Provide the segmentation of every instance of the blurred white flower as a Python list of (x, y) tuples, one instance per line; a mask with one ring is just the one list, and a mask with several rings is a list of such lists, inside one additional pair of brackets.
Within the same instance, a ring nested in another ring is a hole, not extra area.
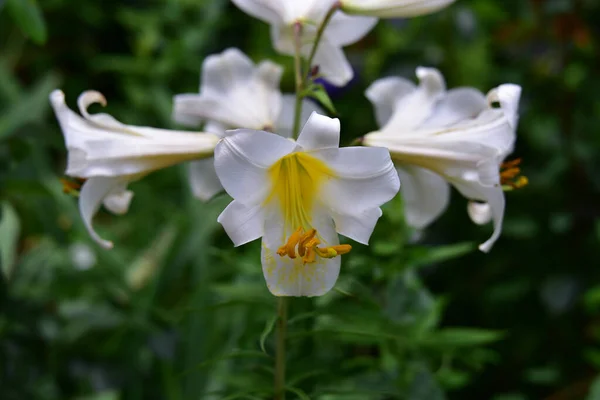
[(452, 4), (455, 0), (341, 0), (342, 10), (350, 14), (365, 15), (374, 16), (384, 18), (398, 18), (413, 17), (432, 13)]
[(488, 252), (501, 233), (505, 202), (500, 171), (502, 161), (512, 150), (516, 138), (517, 112), (521, 88), (513, 84), (504, 84), (490, 91), (486, 96), (474, 88), (459, 88), (446, 91), (445, 81), (438, 70), (422, 67), (417, 69), (417, 75), (420, 80), (419, 87), (406, 79), (393, 77), (378, 80), (368, 88), (366, 95), (375, 107), (377, 120), (382, 129), (364, 136), (364, 145), (383, 146), (389, 149), (403, 184), (401, 191), (404, 201), (407, 222), (414, 227), (423, 228), (435, 220), (448, 206), (450, 192), (448, 182), (469, 199), (487, 203), (476, 210), (471, 206), (469, 214), (476, 223), (484, 223), (492, 219), (494, 223), (494, 232), (491, 238), (479, 247), (482, 251)]
[[(295, 96), (291, 94), (283, 95), (279, 89), (282, 67), (269, 61), (264, 61), (255, 66), (250, 58), (236, 48), (230, 48), (219, 54), (208, 56), (203, 64), (199, 94), (179, 94), (174, 97), (173, 120), (187, 126), (197, 126), (202, 122), (206, 122), (204, 130), (222, 137), (225, 130), (242, 128), (271, 131), (286, 137), (291, 137), (294, 121)], [(189, 177), (193, 194), (198, 198), (206, 201), (223, 189), (214, 169), (213, 157), (189, 163)], [(313, 111), (322, 111), (316, 104), (308, 100), (303, 100), (301, 123), (304, 124)]]
[(133, 194), (126, 190), (127, 184), (142, 177), (155, 170), (193, 159), (211, 157), (219, 139), (216, 135), (204, 133), (192, 133), (126, 125), (121, 123), (108, 114), (89, 115), (87, 108), (94, 103), (106, 104), (106, 100), (101, 93), (94, 91), (83, 92), (77, 100), (82, 117), (66, 106), (63, 91), (55, 90), (50, 95), (50, 100), (62, 130), (68, 152), (66, 175), (86, 179), (80, 191), (79, 204), (80, 212), (87, 229), (93, 239), (105, 248), (111, 248), (114, 244), (99, 237), (92, 227), (92, 219), (103, 201), (106, 208), (115, 213), (120, 214), (127, 212)]
[(90, 246), (86, 244), (81, 242), (77, 242), (69, 246), (69, 253), (71, 261), (76, 268), (80, 270), (87, 270), (91, 268), (96, 264), (97, 260), (96, 255), (94, 251)]
[[(292, 56), (295, 52), (294, 26), (298, 24), (301, 28), (301, 52), (304, 57), (308, 56), (315, 40), (318, 28), (325, 18), (328, 11), (335, 6), (339, 6), (339, 2), (332, 0), (231, 0), (243, 11), (271, 25), (271, 35), (274, 47), (278, 52)], [(326, 28), (314, 58), (314, 64), (319, 66), (319, 71), (332, 85), (343, 86), (353, 78), (353, 70), (341, 48), (356, 42), (366, 35), (374, 26), (377, 22), (377, 18), (361, 16), (349, 16), (338, 10), (333, 16)]]
[(341, 262), (339, 256), (352, 250), (349, 245), (340, 245), (337, 232), (366, 245), (381, 213), (379, 206), (391, 199), (398, 192), (399, 182), (387, 149), (357, 147), (339, 148), (339, 120), (313, 113), (295, 142), (265, 131), (239, 130), (233, 131), (218, 144), (214, 154), (216, 171), (225, 189), (234, 199), (218, 218), (236, 247), (262, 237), (262, 266), (268, 288), (275, 296), (315, 296), (324, 294), (332, 288), (338, 276)]

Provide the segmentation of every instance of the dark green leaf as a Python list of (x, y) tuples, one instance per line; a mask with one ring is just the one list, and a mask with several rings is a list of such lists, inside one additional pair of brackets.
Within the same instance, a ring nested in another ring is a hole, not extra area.
[(23, 32), (26, 35), (37, 44), (45, 44), (47, 37), (47, 31), (42, 12), (35, 0), (7, 0), (7, 8), (13, 19)]

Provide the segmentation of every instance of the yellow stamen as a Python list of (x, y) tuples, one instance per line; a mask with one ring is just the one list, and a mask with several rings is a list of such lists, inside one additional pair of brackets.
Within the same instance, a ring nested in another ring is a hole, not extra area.
[(500, 167), (500, 181), (502, 186), (506, 190), (520, 189), (528, 184), (528, 180), (526, 176), (518, 175), (521, 173), (521, 169), (518, 167), (522, 160), (518, 158), (513, 160), (505, 162)]
[(281, 256), (288, 255), (292, 259), (296, 257), (295, 252), (295, 248), (298, 243), (301, 239), (303, 234), (303, 229), (300, 227), (292, 234), (286, 243), (277, 250), (277, 254)]
[(62, 185), (63, 193), (68, 194), (75, 196), (79, 196), (79, 191), (82, 185), (85, 181), (84, 179), (77, 178), (77, 180), (72, 180), (65, 177), (59, 179)]
[(325, 247), (316, 247), (321, 244), (321, 240), (317, 236), (317, 231), (312, 227), (308, 232), (304, 232), (303, 228), (299, 227), (290, 237), (286, 243), (278, 249), (277, 254), (282, 257), (287, 256), (294, 260), (299, 255), (302, 259), (303, 263), (315, 263), (317, 255), (322, 258), (332, 258), (340, 255), (349, 253), (351, 250), (351, 246), (347, 244), (337, 245)]

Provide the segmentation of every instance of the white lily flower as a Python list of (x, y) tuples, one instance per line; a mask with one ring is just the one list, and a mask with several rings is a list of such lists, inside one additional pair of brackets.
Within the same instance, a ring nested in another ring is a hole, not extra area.
[(469, 214), (476, 223), (485, 223), (492, 219), (494, 224), (494, 232), (490, 239), (478, 247), (485, 252), (489, 251), (501, 232), (505, 201), (501, 183), (500, 166), (505, 157), (511, 152), (516, 139), (517, 113), (521, 87), (513, 84), (504, 84), (490, 91), (486, 96), (472, 88), (459, 88), (446, 91), (444, 78), (436, 69), (418, 68), (417, 75), (420, 80), (419, 87), (405, 79), (392, 77), (378, 80), (368, 88), (366, 95), (375, 107), (377, 120), (382, 129), (364, 136), (364, 145), (387, 147), (390, 151), (403, 185), (401, 191), (404, 200), (407, 223), (418, 228), (423, 228), (435, 220), (447, 208), (450, 192), (448, 182), (469, 199), (484, 202), (485, 205), (470, 205)]
[(334, 285), (339, 273), (341, 255), (350, 251), (350, 245), (339, 244), (337, 232), (366, 245), (381, 213), (379, 206), (393, 198), (399, 188), (399, 181), (387, 149), (357, 147), (339, 148), (339, 120), (313, 113), (302, 130), (296, 142), (268, 132), (242, 129), (230, 132), (215, 148), (215, 163), (216, 171), (225, 189), (234, 199), (218, 218), (236, 247), (262, 237), (262, 266), (268, 288), (275, 296), (317, 296), (328, 292)]
[(349, 14), (365, 15), (374, 16), (382, 18), (402, 18), (419, 16), (432, 13), (452, 4), (456, 0), (341, 0), (343, 10)]
[[(203, 63), (199, 93), (193, 94), (181, 94), (174, 96), (173, 120), (187, 126), (196, 126), (205, 121), (205, 131), (221, 136), (229, 129), (248, 128), (248, 129), (273, 131), (285, 137), (291, 137), (294, 121), (295, 96), (290, 94), (283, 95), (279, 88), (283, 67), (269, 61), (264, 61), (256, 65), (239, 49), (231, 48), (219, 54), (209, 56)], [(189, 163), (189, 177), (193, 195), (202, 200), (207, 201), (223, 189), (214, 169), (213, 157)], [(322, 111), (315, 103), (305, 99), (303, 102), (301, 123), (305, 122), (313, 111)]]
[[(334, 0), (231, 0), (243, 11), (271, 25), (271, 35), (274, 47), (278, 52), (289, 55), (295, 55), (294, 25), (301, 24), (301, 52), (304, 57), (308, 56), (315, 40), (318, 27), (323, 21), (329, 9), (338, 3)], [(356, 42), (366, 35), (374, 26), (377, 22), (377, 18), (361, 16), (349, 16), (338, 10), (334, 14), (323, 34), (314, 59), (314, 64), (318, 65), (321, 75), (333, 85), (342, 86), (348, 83), (353, 77), (353, 70), (341, 48)]]
[(65, 103), (65, 97), (63, 91), (55, 90), (50, 95), (50, 100), (63, 133), (68, 153), (66, 175), (86, 179), (80, 191), (79, 206), (83, 221), (91, 237), (103, 247), (112, 249), (113, 243), (99, 237), (92, 227), (92, 219), (103, 202), (106, 208), (115, 213), (120, 214), (127, 212), (133, 193), (126, 190), (127, 184), (140, 178), (153, 171), (186, 161), (212, 156), (219, 138), (215, 135), (204, 133), (193, 133), (127, 125), (121, 123), (108, 114), (100, 114), (90, 115), (86, 109), (92, 104), (99, 103), (105, 107), (107, 101), (101, 93), (94, 91), (86, 91), (79, 96), (78, 103), (81, 116), (69, 109)]

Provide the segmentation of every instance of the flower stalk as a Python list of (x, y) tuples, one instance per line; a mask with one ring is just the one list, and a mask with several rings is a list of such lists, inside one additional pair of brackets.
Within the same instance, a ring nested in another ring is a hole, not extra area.
[(294, 42), (295, 50), (294, 54), (295, 68), (296, 96), (293, 134), (293, 138), (297, 139), (300, 129), (300, 121), (302, 113), (302, 100), (305, 96), (305, 90), (308, 86), (309, 81), (313, 79), (313, 75), (309, 73), (316, 53), (324, 32), (331, 19), (337, 10), (341, 8), (341, 1), (336, 1), (328, 11), (319, 27), (308, 58), (307, 57), (305, 67), (303, 71), (301, 59), (302, 45), (302, 25), (299, 21), (294, 24)]
[(276, 325), (276, 344), (275, 367), (275, 397), (274, 395), (275, 400), (285, 400), (285, 371), (286, 367), (285, 362), (287, 326), (287, 297), (278, 297), (277, 309), (278, 317)]

